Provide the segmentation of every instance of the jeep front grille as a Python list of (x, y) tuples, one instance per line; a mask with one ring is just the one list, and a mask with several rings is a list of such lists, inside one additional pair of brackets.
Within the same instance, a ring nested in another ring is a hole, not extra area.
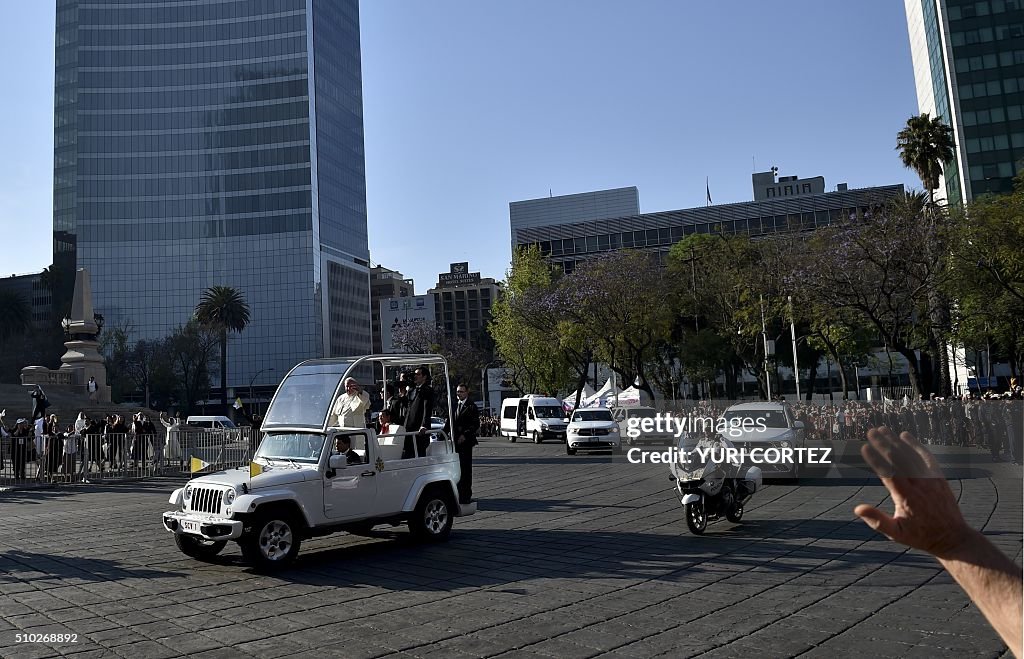
[(206, 488), (195, 488), (191, 497), (191, 510), (194, 512), (199, 512), (215, 514), (219, 514), (224, 491), (218, 489)]

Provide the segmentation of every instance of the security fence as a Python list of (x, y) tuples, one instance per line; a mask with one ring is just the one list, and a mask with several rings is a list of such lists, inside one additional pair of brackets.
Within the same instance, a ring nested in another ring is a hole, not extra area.
[(192, 471), (193, 458), (204, 473), (247, 465), (258, 446), (259, 433), (245, 427), (228, 430), (190, 430), (173, 428), (167, 432), (140, 435), (128, 434), (78, 435), (64, 433), (39, 437), (3, 437), (0, 441), (0, 487), (50, 483), (96, 482), (139, 479), (157, 476), (188, 476)]

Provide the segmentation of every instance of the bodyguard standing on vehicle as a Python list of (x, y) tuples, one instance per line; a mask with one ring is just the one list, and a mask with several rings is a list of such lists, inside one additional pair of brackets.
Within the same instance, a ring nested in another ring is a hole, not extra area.
[(479, 411), (473, 402), (468, 399), (469, 390), (466, 384), (461, 383), (457, 386), (456, 393), (458, 400), (451, 425), (451, 434), (455, 442), (456, 451), (459, 455), (461, 475), (458, 485), (460, 504), (467, 504), (472, 502), (472, 457), (473, 447), (478, 444), (477, 437), (480, 426)]
[[(420, 365), (415, 371), (414, 376), (415, 387), (412, 391), (409, 406), (404, 425), (407, 431), (416, 433), (416, 445), (419, 457), (423, 457), (429, 442), (429, 433), (431, 429), (431, 418), (434, 407), (434, 394), (431, 384), (431, 378), (428, 368)], [(412, 444), (411, 437), (407, 437), (403, 450), (403, 459), (415, 457)]]

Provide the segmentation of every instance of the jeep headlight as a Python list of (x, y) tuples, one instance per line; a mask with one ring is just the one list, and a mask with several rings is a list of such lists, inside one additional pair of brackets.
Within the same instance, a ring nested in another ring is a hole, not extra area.
[(183, 499), (186, 501), (190, 500), (192, 492), (192, 485), (186, 485), (183, 492)]
[(230, 488), (225, 492), (224, 499), (224, 503), (227, 505), (231, 505), (234, 501), (236, 497), (236, 491), (234, 488)]

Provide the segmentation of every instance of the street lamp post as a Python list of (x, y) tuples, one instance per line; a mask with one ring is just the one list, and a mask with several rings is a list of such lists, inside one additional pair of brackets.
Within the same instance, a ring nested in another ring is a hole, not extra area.
[(859, 362), (853, 362), (857, 394), (857, 401), (861, 400), (861, 391), (859, 379)]
[(489, 404), (490, 402), (486, 392), (486, 373), (488, 368), (492, 365), (499, 363), (499, 360), (492, 360), (483, 367), (481, 373), (481, 389), (480, 394), (485, 406), (489, 408)]
[[(250, 401), (253, 402), (254, 400), (253, 389), (253, 385), (255, 380), (258, 376), (264, 372), (272, 372), (275, 370), (273, 366), (268, 368), (262, 369), (255, 374), (250, 381), (249, 385)], [(258, 412), (258, 407), (253, 403), (255, 412)]]

